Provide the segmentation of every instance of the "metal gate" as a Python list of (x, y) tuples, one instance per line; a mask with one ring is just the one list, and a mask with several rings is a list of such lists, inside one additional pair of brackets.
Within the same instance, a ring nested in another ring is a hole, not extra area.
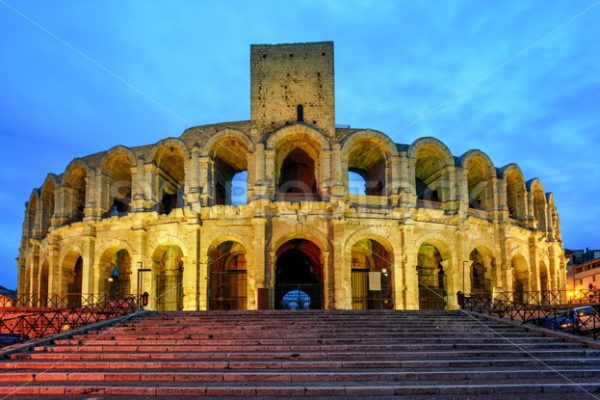
[(210, 290), (209, 307), (210, 310), (245, 310), (247, 307), (247, 274), (246, 270), (233, 270), (224, 272), (211, 272), (209, 290)]
[(444, 310), (446, 307), (447, 299), (447, 295), (445, 290), (441, 288), (435, 288), (419, 283), (419, 309), (424, 310)]
[(378, 310), (393, 309), (393, 303), (392, 290), (389, 277), (387, 276), (381, 275), (381, 279), (380, 290), (369, 290), (369, 274), (370, 270), (366, 269), (353, 269), (351, 274), (352, 296), (352, 309), (357, 310)]

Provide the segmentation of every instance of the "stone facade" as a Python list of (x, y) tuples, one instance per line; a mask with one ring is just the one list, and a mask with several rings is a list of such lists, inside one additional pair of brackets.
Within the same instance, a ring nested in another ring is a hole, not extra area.
[[(334, 127), (333, 43), (322, 43), (252, 46), (251, 120), (194, 127), (175, 138), (168, 138), (151, 145), (129, 148), (121, 146), (72, 161), (61, 175), (49, 174), (40, 189), (34, 189), (26, 206), (19, 260), (19, 293), (98, 294), (117, 296), (149, 292), (150, 308), (192, 310), (278, 308), (284, 306), (283, 296), (294, 288), (309, 293), (312, 308), (341, 309), (389, 308), (404, 309), (457, 307), (456, 292), (545, 291), (564, 289), (566, 276), (559, 220), (552, 194), (546, 194), (539, 179), (526, 180), (516, 163), (497, 169), (486, 154), (476, 149), (456, 158), (443, 143), (428, 136), (408, 145), (395, 143), (385, 134), (376, 130)], [(245, 186), (246, 200), (236, 205), (239, 188)], [(350, 189), (357, 182), (360, 194)]]

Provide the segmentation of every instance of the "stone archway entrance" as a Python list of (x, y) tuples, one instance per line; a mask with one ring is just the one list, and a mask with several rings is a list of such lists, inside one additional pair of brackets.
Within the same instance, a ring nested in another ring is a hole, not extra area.
[(227, 241), (209, 250), (209, 310), (243, 310), (247, 309), (247, 278), (246, 249), (240, 243), (232, 241)]
[(276, 309), (323, 309), (323, 289), (321, 251), (319, 247), (311, 241), (303, 239), (294, 239), (285, 243), (278, 249), (275, 276), (275, 296), (274, 303)]
[(424, 310), (445, 310), (447, 302), (447, 292), (445, 271), (442, 265), (442, 258), (440, 252), (435, 246), (428, 244), (424, 244), (419, 248), (418, 257), (418, 264), (417, 269), (419, 289), (419, 309)]
[(351, 253), (351, 278), (352, 300), (352, 308), (356, 310), (385, 309), (393, 309), (392, 270), (392, 266), (391, 255), (383, 245), (376, 240), (368, 239), (364, 239), (354, 244)]

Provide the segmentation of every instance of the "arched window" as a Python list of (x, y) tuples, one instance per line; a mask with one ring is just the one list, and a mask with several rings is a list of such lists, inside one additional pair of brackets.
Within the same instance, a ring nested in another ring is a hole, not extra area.
[(184, 169), (185, 157), (183, 152), (179, 147), (170, 145), (162, 145), (156, 153), (154, 159), (157, 169), (157, 185), (156, 192), (158, 195), (158, 210), (159, 214), (169, 214), (174, 208), (180, 208), (184, 206), (184, 191), (185, 173)]
[(358, 190), (360, 195), (381, 196), (386, 195), (387, 190), (386, 187), (387, 179), (386, 160), (387, 156), (380, 143), (374, 140), (368, 139), (359, 140), (353, 145), (348, 154), (348, 185), (349, 193), (351, 193), (351, 176), (359, 176), (364, 182), (364, 186)]
[(132, 180), (132, 174), (131, 170), (133, 166), (133, 159), (124, 151), (117, 151), (108, 155), (104, 163), (104, 167), (103, 172), (105, 173), (107, 180), (106, 190), (108, 190), (108, 204), (106, 204), (107, 210), (104, 215), (104, 217), (124, 216), (131, 210)]
[(312, 200), (318, 198), (317, 184), (315, 172), (315, 162), (302, 148), (295, 148), (285, 158), (281, 165), (279, 178), (278, 193), (286, 200)]
[(212, 199), (212, 205), (238, 205), (247, 203), (247, 188), (248, 148), (245, 142), (239, 138), (234, 136), (227, 136), (217, 141), (212, 147), (210, 151), (210, 155), (212, 162), (212, 173), (210, 177), (212, 181), (213, 194)]
[(82, 166), (75, 164), (68, 169), (63, 179), (63, 184), (65, 187), (65, 216), (70, 223), (78, 222), (83, 220), (86, 201), (86, 171)]

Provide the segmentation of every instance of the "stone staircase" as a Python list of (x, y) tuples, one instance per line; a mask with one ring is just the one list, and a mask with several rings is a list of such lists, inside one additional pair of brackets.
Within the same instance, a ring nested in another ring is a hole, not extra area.
[(35, 347), (29, 352), (16, 353), (1, 361), (0, 398), (9, 395), (13, 399), (44, 395), (49, 397), (82, 399), (158, 397), (307, 397), (374, 398), (400, 396), (407, 398), (466, 399), (544, 399), (593, 398), (590, 393), (600, 393), (600, 351), (590, 350), (581, 345), (532, 334), (503, 323), (473, 317), (461, 312), (408, 311), (392, 312), (309, 311), (305, 312), (250, 311), (246, 312), (186, 312), (152, 313), (129, 320), (119, 325), (56, 341), (51, 345)]

